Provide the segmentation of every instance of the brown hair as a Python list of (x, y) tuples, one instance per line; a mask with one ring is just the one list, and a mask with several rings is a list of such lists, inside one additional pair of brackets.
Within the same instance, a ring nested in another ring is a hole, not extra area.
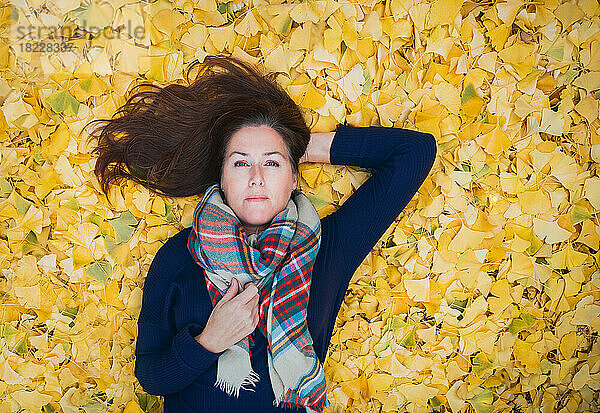
[(300, 158), (304, 155), (310, 139), (310, 130), (305, 121), (303, 109), (295, 103), (275, 79), (275, 74), (262, 75), (255, 66), (229, 55), (206, 56), (193, 83), (189, 83), (189, 72), (200, 63), (195, 60), (188, 68), (185, 79), (189, 85), (171, 84), (163, 87), (154, 84), (144, 83), (134, 86), (125, 104), (109, 119), (95, 119), (87, 124), (99, 121), (100, 125), (89, 136), (97, 142), (91, 153), (98, 155), (94, 172), (100, 182), (102, 190), (107, 193), (111, 183), (130, 178), (155, 193), (172, 197), (182, 197), (202, 194), (210, 185), (219, 182), (228, 145), (232, 135), (245, 126), (269, 126), (279, 133), (287, 149), (293, 173), (297, 173)]

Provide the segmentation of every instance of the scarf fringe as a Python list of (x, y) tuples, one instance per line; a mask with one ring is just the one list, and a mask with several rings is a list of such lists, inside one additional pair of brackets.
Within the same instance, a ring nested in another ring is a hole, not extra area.
[(329, 401), (326, 397), (326, 394), (322, 395), (314, 405), (312, 405), (316, 407), (314, 408), (304, 405), (297, 405), (289, 401), (285, 401), (285, 395), (293, 390), (289, 389), (281, 393), (283, 394), (279, 395), (279, 398), (276, 394), (273, 402), (273, 406), (281, 408), (291, 408), (295, 409), (303, 407), (305, 408), (307, 413), (318, 413), (322, 412), (324, 408), (330, 405)]
[(277, 400), (277, 398), (273, 401), (273, 405), (276, 407), (283, 408), (292, 408), (296, 409), (299, 407), (303, 407), (305, 408), (307, 413), (318, 413), (319, 411), (307, 406), (297, 406), (293, 404), (283, 402), (283, 398), (280, 399), (282, 400)]
[(251, 369), (249, 373), (244, 379), (239, 387), (232, 383), (228, 382), (223, 378), (217, 379), (214, 386), (217, 387), (229, 395), (234, 396), (238, 399), (240, 388), (248, 391), (255, 391), (255, 389), (247, 386), (251, 386), (255, 387), (260, 380), (260, 376)]

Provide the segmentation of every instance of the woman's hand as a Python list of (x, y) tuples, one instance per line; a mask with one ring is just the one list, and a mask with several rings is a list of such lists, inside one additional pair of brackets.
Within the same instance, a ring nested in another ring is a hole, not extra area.
[(259, 320), (258, 311), (259, 294), (256, 285), (252, 283), (248, 283), (243, 291), (238, 294), (238, 280), (233, 278), (230, 287), (213, 309), (211, 313), (204, 329), (195, 339), (204, 347), (208, 350), (214, 353), (222, 352), (253, 332)]

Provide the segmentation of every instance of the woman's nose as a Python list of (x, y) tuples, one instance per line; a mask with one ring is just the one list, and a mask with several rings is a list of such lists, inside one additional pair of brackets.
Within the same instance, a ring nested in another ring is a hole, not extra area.
[(264, 181), (263, 172), (260, 166), (255, 164), (251, 167), (250, 180), (250, 185), (256, 184), (257, 185), (263, 185)]

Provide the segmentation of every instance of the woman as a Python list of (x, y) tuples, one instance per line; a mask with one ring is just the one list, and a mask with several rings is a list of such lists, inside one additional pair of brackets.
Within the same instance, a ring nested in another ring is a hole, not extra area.
[[(256, 68), (232, 57), (208, 56), (191, 86), (171, 85), (135, 93), (119, 111), (122, 116), (104, 122), (96, 136), (98, 158), (95, 171), (106, 193), (111, 182), (127, 177), (158, 193), (174, 197), (204, 194), (194, 212), (193, 224), (168, 240), (158, 251), (146, 275), (137, 335), (135, 373), (145, 392), (164, 396), (165, 412), (274, 412), (321, 411), (328, 403), (323, 365), (335, 320), (352, 274), (417, 191), (428, 174), (436, 156), (436, 140), (429, 134), (395, 128), (338, 126), (335, 132), (310, 134), (302, 111), (272, 77), (262, 75)], [(320, 162), (369, 168), (375, 173), (334, 212), (321, 220), (304, 194), (297, 187), (299, 162)]]

